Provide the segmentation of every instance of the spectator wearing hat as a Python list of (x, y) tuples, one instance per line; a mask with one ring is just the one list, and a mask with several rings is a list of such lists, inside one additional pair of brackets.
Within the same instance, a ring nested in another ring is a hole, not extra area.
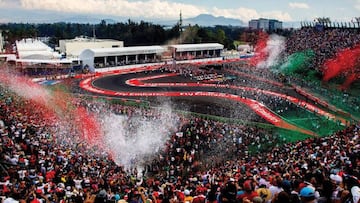
[(246, 180), (243, 184), (244, 193), (237, 197), (238, 200), (243, 201), (244, 199), (253, 200), (254, 197), (258, 197), (260, 195), (255, 191), (254, 190), (254, 182), (251, 180)]
[(342, 177), (339, 175), (335, 174), (331, 174), (330, 177), (330, 178), (332, 185), (333, 190), (331, 196), (331, 201), (334, 202), (340, 202), (341, 197), (340, 193), (344, 190), (342, 182), (343, 182)]
[(107, 202), (107, 199), (108, 195), (106, 191), (107, 190), (102, 189), (96, 196), (94, 203), (103, 203)]
[(269, 189), (264, 185), (260, 185), (258, 189), (255, 191), (258, 193), (259, 197), (261, 197), (265, 203), (271, 202), (271, 193)]
[(354, 186), (352, 187), (350, 193), (351, 191), (352, 201), (355, 203), (360, 203), (360, 187), (358, 186)]
[(315, 196), (315, 190), (311, 187), (307, 186), (303, 188), (300, 191), (300, 193), (301, 203), (317, 203)]
[(192, 201), (192, 203), (205, 203), (206, 199), (205, 192), (206, 191), (202, 188), (196, 190), (197, 195), (195, 196), (194, 197)]
[(220, 197), (221, 202), (226, 203), (232, 203), (236, 202), (237, 188), (237, 186), (235, 184), (235, 180), (232, 178), (230, 178), (228, 182), (227, 182), (225, 186), (221, 191)]
[(306, 185), (305, 187), (309, 187), (313, 189), (314, 190), (315, 198), (318, 200), (320, 198), (320, 194), (316, 187), (315, 186), (316, 181), (315, 177), (311, 177), (310, 182), (306, 181), (304, 181), (305, 186)]
[(193, 199), (193, 196), (191, 196), (191, 193), (189, 189), (185, 189), (184, 192), (185, 197), (184, 200), (185, 203), (192, 203)]
[(107, 202), (118, 203), (119, 203), (120, 197), (120, 195), (118, 194), (112, 194), (112, 195), (109, 201)]

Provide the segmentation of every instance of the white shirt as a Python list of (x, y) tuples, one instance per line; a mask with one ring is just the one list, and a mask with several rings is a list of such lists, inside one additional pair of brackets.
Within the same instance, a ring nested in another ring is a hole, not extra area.
[(6, 198), (3, 202), (4, 203), (18, 203), (20, 202), (16, 200), (11, 197)]

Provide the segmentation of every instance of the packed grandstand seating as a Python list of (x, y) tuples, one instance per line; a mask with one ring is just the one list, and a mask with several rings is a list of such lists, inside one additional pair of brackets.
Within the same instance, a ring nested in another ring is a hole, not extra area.
[(323, 30), (319, 30), (313, 27), (304, 27), (304, 28), (297, 30), (287, 39), (286, 44), (286, 49), (289, 54), (304, 50), (310, 49), (314, 51), (315, 55), (314, 59), (312, 63), (312, 68), (317, 69), (321, 67), (325, 60), (335, 56), (336, 52), (342, 49), (349, 48), (353, 47), (360, 42), (360, 37), (358, 29), (331, 28), (327, 28)]
[[(359, 183), (356, 177), (359, 177), (359, 139), (360, 125), (355, 125), (328, 137), (310, 139), (294, 143), (276, 146), (279, 141), (266, 132), (256, 128), (242, 125), (224, 123), (193, 117), (185, 119), (179, 130), (186, 136), (179, 137), (174, 134), (170, 135), (174, 142), (168, 144), (169, 149), (163, 155), (164, 159), (156, 159), (147, 167), (146, 174), (152, 174), (147, 178), (138, 176), (136, 172), (129, 173), (106, 157), (91, 153), (84, 143), (76, 139), (59, 141), (58, 132), (51, 132), (52, 127), (50, 123), (39, 117), (41, 109), (2, 89), (1, 110), (1, 144), (1, 194), (4, 199), (11, 197), (28, 201), (34, 198), (44, 201), (57, 202), (63, 200), (69, 202), (80, 202), (89, 201), (89, 195), (94, 195), (95, 202), (124, 199), (130, 201), (136, 201), (141, 197), (152, 199), (152, 201), (176, 201), (183, 202), (186, 198), (206, 195), (209, 201), (215, 201), (218, 197), (231, 202), (244, 201), (239, 199), (254, 190), (265, 190), (263, 198), (267, 200), (277, 198), (278, 191), (285, 191), (283, 198), (289, 198), (302, 187), (313, 187), (317, 193), (316, 199), (325, 202), (339, 198), (347, 198), (344, 194)], [(250, 155), (246, 147), (255, 142), (260, 143), (273, 143), (273, 150)], [(133, 107), (115, 105), (110, 108), (119, 114), (145, 113), (148, 109), (138, 111)], [(86, 106), (94, 110), (98, 104), (94, 103)], [(18, 107), (23, 102), (29, 106)], [(143, 181), (140, 186), (135, 183), (139, 180)], [(219, 142), (227, 143), (220, 148)], [(29, 108), (37, 109), (30, 113)], [(337, 182), (332, 183), (335, 176)], [(344, 192), (343, 197), (339, 192)], [(58, 140), (54, 140), (56, 135)]]
[[(146, 170), (141, 175), (134, 169), (129, 171), (117, 164), (107, 155), (93, 150), (83, 141), (76, 137), (64, 136), (54, 128), (55, 123), (48, 118), (43, 118), (43, 109), (1, 87), (0, 92), (0, 179), (0, 197), (2, 202), (125, 202), (150, 202), (154, 203), (181, 202), (191, 203), (210, 202), (226, 203), (271, 202), (281, 203), (290, 202), (360, 202), (360, 124), (350, 126), (343, 130), (328, 136), (308, 139), (292, 143), (285, 143), (272, 133), (256, 127), (242, 124), (225, 123), (193, 116), (181, 118), (182, 122), (177, 131), (182, 132), (184, 136), (178, 136), (173, 132), (169, 132), (170, 139), (161, 155), (146, 166)], [(295, 32), (288, 41), (287, 51), (290, 53), (309, 48), (316, 50), (315, 68), (338, 49), (351, 46), (360, 41), (359, 35), (346, 30), (334, 29), (321, 32), (310, 28), (304, 28)], [(151, 110), (117, 104), (105, 104), (115, 113), (130, 116), (134, 114), (146, 115), (151, 119), (156, 119), (156, 113)], [(167, 71), (181, 72), (185, 76), (195, 76), (206, 74), (205, 70), (195, 70), (185, 64), (173, 70), (171, 65), (162, 68)], [(76, 105), (83, 105), (90, 111), (102, 111), (97, 102), (79, 99)], [(255, 152), (250, 153), (249, 145), (260, 146)], [(280, 102), (272, 104), (281, 109), (288, 105)]]

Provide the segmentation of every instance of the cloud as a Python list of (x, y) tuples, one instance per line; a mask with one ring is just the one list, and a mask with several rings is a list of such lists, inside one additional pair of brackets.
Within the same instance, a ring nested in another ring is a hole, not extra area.
[(241, 8), (229, 9), (221, 9), (214, 7), (210, 13), (213, 15), (218, 16), (222, 16), (230, 18), (236, 18), (241, 20), (245, 22), (249, 21), (252, 19), (263, 18), (267, 18), (276, 19), (282, 21), (291, 21), (292, 19), (289, 13), (284, 12), (280, 11), (272, 11), (260, 13), (254, 9), (239, 7)]
[(19, 7), (20, 3), (20, 0), (0, 0), (0, 7), (3, 8), (15, 8)]
[(355, 2), (355, 6), (354, 7), (358, 10), (360, 10), (360, 0), (358, 0)]
[(17, 5), (17, 8), (29, 10), (54, 11), (54, 12), (71, 13), (117, 16), (133, 18), (152, 19), (166, 19), (173, 20), (179, 18), (180, 9), (182, 12), (183, 18), (188, 18), (196, 16), (200, 14), (211, 14), (215, 16), (221, 16), (239, 19), (245, 22), (254, 19), (262, 17), (267, 18), (273, 18), (283, 21), (287, 21), (291, 20), (291, 16), (288, 13), (279, 11), (270, 11), (261, 13), (254, 9), (242, 7), (238, 8), (222, 9), (215, 7), (207, 9), (205, 7), (165, 0), (138, 0), (134, 1), (126, 0), (59, 0), (0, 0), (0, 6), (4, 8), (2, 5)]
[(177, 19), (181, 9), (183, 12), (183, 17), (190, 17), (195, 16), (202, 13), (206, 13), (205, 9), (188, 4), (178, 3), (161, 0), (137, 1), (132, 2), (125, 0), (63, 0), (59, 1), (51, 0), (21, 0), (21, 7), (25, 9), (44, 9), (61, 12), (84, 13), (89, 14), (89, 13), (131, 17), (137, 17), (157, 19), (165, 18), (172, 19)]
[(308, 4), (304, 3), (294, 2), (290, 2), (289, 5), (290, 8), (295, 9), (308, 9), (310, 8)]
[(267, 12), (261, 13), (261, 17), (265, 18), (269, 18), (278, 20), (283, 21), (291, 21), (293, 20), (289, 13), (281, 11), (271, 11)]
[(230, 18), (234, 18), (239, 19), (243, 21), (248, 21), (255, 18), (259, 18), (260, 16), (260, 15), (256, 10), (247, 8), (243, 8), (225, 9), (220, 9), (216, 7), (212, 8), (211, 14), (215, 16), (222, 16)]

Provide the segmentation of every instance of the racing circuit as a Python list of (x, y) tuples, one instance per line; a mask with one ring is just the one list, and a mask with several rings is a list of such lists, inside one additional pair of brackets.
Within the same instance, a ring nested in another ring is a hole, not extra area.
[(249, 85), (245, 85), (222, 83), (207, 80), (203, 81), (195, 81), (178, 73), (172, 72), (160, 71), (161, 66), (146, 66), (139, 68), (132, 68), (101, 73), (97, 73), (80, 81), (81, 88), (96, 95), (124, 98), (133, 98), (145, 100), (149, 100), (159, 98), (171, 98), (180, 101), (186, 100), (201, 103), (203, 101), (214, 104), (214, 108), (221, 108), (227, 106), (226, 100), (233, 105), (238, 105), (238, 108), (246, 108), (258, 116), (265, 122), (284, 129), (296, 131), (312, 136), (319, 136), (316, 132), (304, 128), (286, 120), (272, 110), (267, 104), (258, 99), (257, 95), (267, 96), (271, 99), (279, 99), (295, 105), (301, 108), (334, 121), (338, 121), (345, 126), (348, 124), (346, 119), (336, 115), (326, 102), (312, 96), (310, 98), (298, 93), (294, 88), (287, 86), (280, 82), (253, 74), (245, 73), (241, 71), (231, 70), (221, 70), (235, 75), (239, 78), (249, 80), (258, 84), (265, 84), (258, 87)]

